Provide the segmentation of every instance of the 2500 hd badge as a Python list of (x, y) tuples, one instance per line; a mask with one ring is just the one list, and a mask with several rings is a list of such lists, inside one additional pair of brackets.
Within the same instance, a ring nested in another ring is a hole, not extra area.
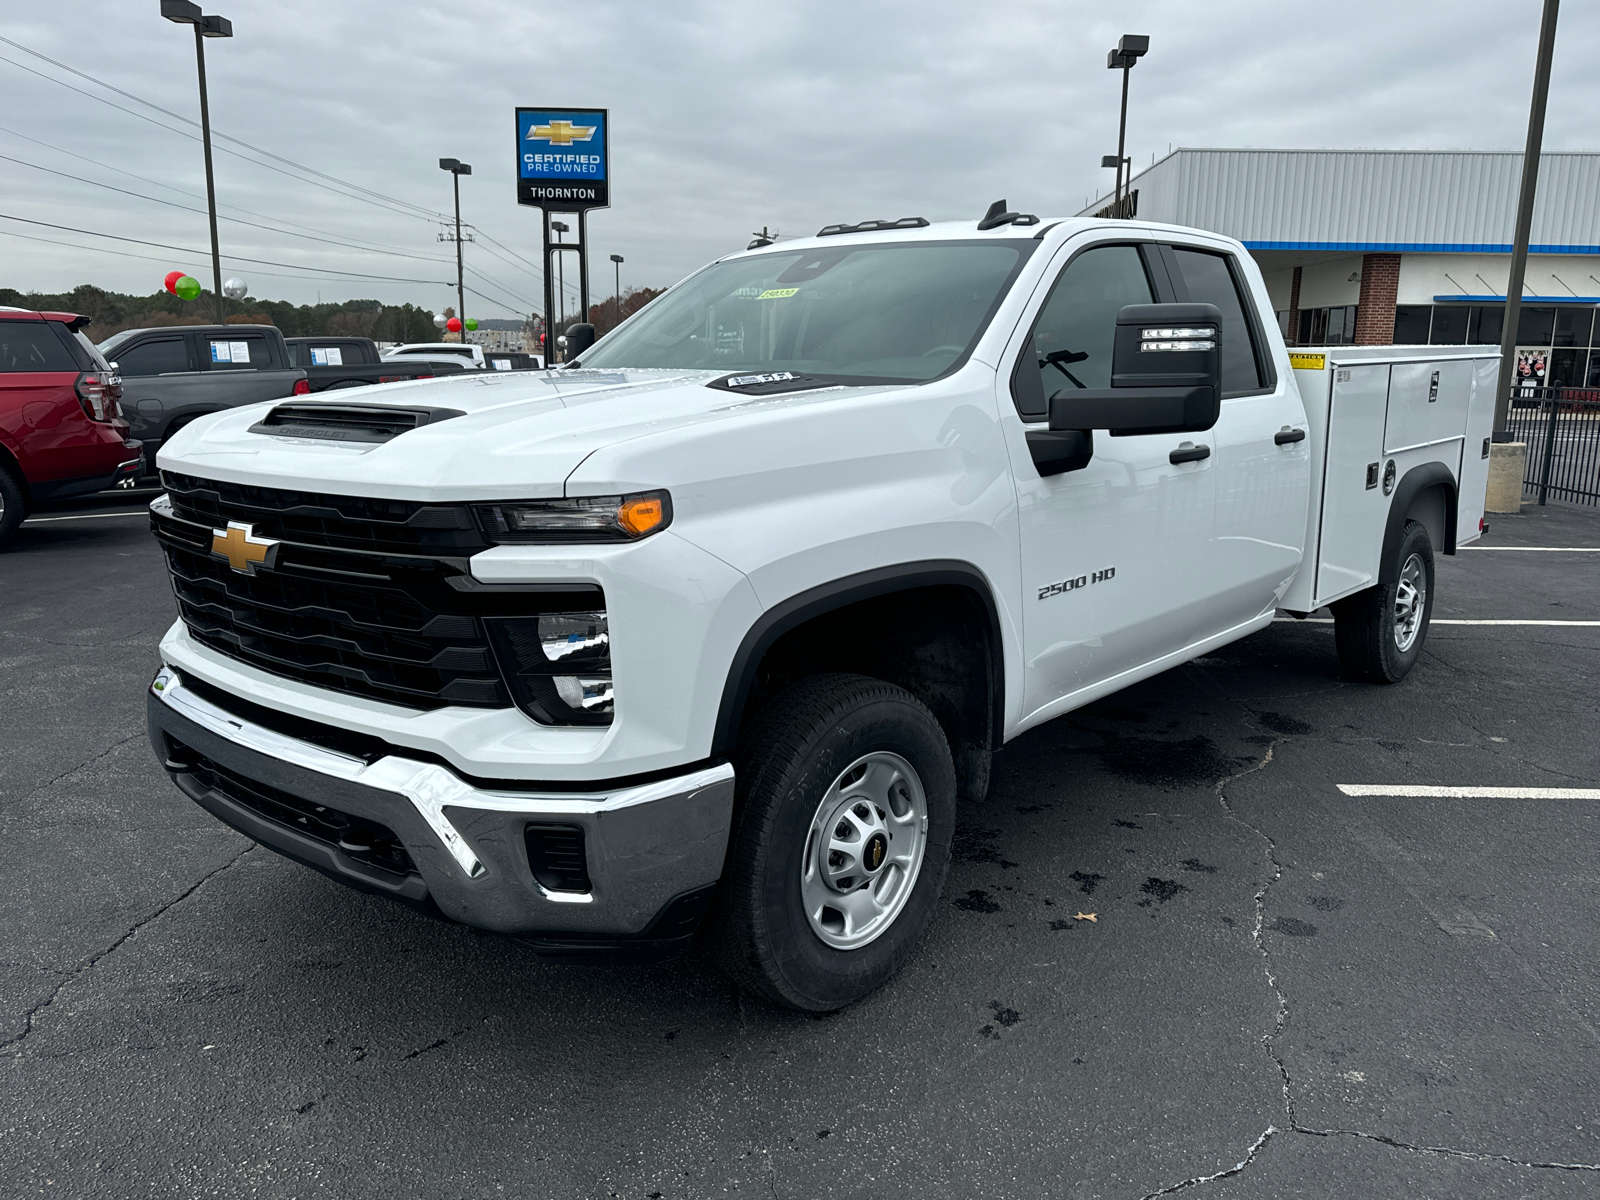
[(1089, 574), (1042, 586), (1037, 597), (1041, 600), (1111, 579), (1115, 576), (1115, 567), (1109, 567)]

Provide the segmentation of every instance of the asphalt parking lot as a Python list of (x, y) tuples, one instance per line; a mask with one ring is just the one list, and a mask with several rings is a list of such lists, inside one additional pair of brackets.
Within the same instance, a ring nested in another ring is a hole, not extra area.
[[(1418, 671), (1395, 689), (1342, 680), (1328, 624), (1288, 622), (1023, 736), (999, 755), (993, 797), (966, 810), (944, 904), (919, 954), (891, 985), (845, 1012), (817, 1020), (746, 1002), (699, 956), (642, 969), (549, 967), (515, 942), (429, 921), (333, 884), (223, 828), (169, 784), (144, 740), (144, 691), (174, 605), (142, 516), (84, 508), (29, 522), (0, 560), (0, 644), (6, 684), (0, 739), (0, 1196), (124, 1197), (1129, 1197), (1590, 1197), (1600, 1188), (1600, 799), (1529, 796), (1524, 789), (1600, 787), (1600, 555), (1512, 547), (1600, 548), (1600, 511), (1557, 507), (1496, 519), (1485, 546), (1439, 562), (1436, 619), (1597, 624), (1435, 624)], [(1339, 784), (1465, 788), (1467, 795), (1345, 795)]]

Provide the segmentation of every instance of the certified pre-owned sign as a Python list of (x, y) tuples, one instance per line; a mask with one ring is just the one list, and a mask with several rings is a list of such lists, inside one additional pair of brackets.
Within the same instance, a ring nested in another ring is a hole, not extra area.
[(518, 142), (518, 203), (556, 211), (574, 212), (608, 205), (607, 109), (557, 109), (520, 107), (515, 111)]

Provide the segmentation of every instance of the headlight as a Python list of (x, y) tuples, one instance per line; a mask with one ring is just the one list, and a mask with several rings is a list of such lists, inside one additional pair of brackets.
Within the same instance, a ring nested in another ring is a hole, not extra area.
[(494, 542), (521, 544), (617, 542), (634, 541), (664, 529), (672, 519), (671, 499), (665, 489), (632, 495), (508, 502), (474, 505), (481, 528)]
[(511, 618), (484, 618), (514, 700), (529, 715), (544, 725), (606, 725), (612, 721), (613, 695), (607, 612), (603, 611), (577, 611)]

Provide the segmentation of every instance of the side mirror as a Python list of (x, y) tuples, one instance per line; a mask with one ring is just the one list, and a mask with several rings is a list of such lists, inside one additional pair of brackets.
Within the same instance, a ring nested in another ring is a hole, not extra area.
[(596, 333), (593, 325), (589, 323), (575, 323), (568, 327), (565, 337), (565, 358), (569, 361), (576, 358), (589, 348), (596, 340)]
[(1196, 303), (1129, 305), (1119, 311), (1115, 330), (1110, 389), (1061, 389), (1049, 398), (1049, 428), (1053, 431), (1108, 429), (1112, 436), (1157, 433), (1200, 432), (1213, 428), (1221, 412), (1221, 312), (1215, 305)]

